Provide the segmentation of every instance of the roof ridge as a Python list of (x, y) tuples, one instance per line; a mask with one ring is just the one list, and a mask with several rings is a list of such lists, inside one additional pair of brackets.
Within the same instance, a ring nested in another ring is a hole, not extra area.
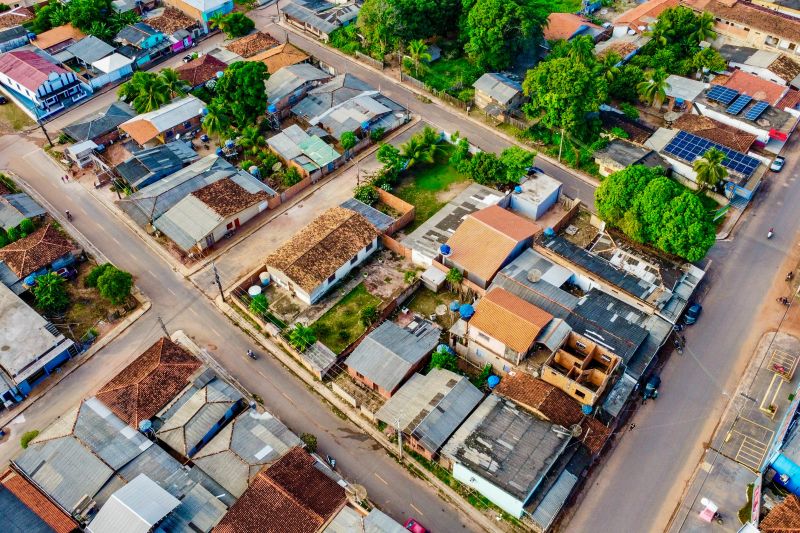
[[(264, 476), (267, 482), (287, 498), (300, 507), (305, 510), (315, 518), (322, 524), (325, 522), (325, 518), (320, 515), (314, 510), (302, 502), (275, 480), (265, 472)], [(263, 469), (260, 474), (264, 472)]]

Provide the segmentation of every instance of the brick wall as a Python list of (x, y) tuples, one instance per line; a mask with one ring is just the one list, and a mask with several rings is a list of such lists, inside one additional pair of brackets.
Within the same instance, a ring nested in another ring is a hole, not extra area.
[(413, 221), (415, 216), (415, 206), (401, 199), (382, 189), (378, 188), (378, 193), (379, 201), (402, 214), (385, 232), (387, 235), (391, 235), (403, 228)]

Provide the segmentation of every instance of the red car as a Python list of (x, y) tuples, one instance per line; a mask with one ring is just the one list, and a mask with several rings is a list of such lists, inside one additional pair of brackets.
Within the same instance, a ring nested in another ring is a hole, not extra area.
[(405, 529), (410, 531), (413, 533), (430, 533), (430, 531), (413, 518), (409, 518), (404, 524)]

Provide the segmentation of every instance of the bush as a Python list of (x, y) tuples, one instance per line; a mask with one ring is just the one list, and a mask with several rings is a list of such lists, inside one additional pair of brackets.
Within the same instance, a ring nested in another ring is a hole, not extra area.
[(110, 263), (104, 263), (93, 268), (89, 274), (84, 278), (84, 285), (89, 288), (93, 288), (97, 287), (97, 281), (100, 276), (109, 268), (114, 268)]
[(33, 430), (25, 432), (20, 439), (20, 444), (23, 449), (27, 449), (29, 443), (39, 435), (40, 431), (38, 430)]
[(375, 322), (378, 317), (378, 309), (376, 304), (370, 304), (362, 309), (360, 312), (360, 319), (363, 325), (368, 326)]
[(35, 230), (35, 225), (31, 219), (25, 218), (20, 222), (19, 227), (20, 231), (26, 235), (32, 234)]
[(383, 137), (385, 133), (385, 128), (379, 127), (370, 131), (370, 139), (372, 142), (376, 142), (380, 141)]
[(66, 281), (54, 272), (50, 272), (42, 276), (36, 278), (36, 284), (32, 289), (37, 306), (46, 312), (50, 313), (63, 311), (69, 306), (69, 297), (66, 288)]
[(286, 187), (290, 187), (300, 182), (302, 178), (298, 170), (294, 167), (288, 167), (282, 174), (282, 182)]
[(249, 310), (254, 314), (260, 316), (264, 315), (268, 311), (269, 303), (267, 297), (263, 294), (258, 294), (251, 299), (249, 306)]
[(305, 444), (306, 450), (310, 453), (314, 453), (317, 448), (317, 438), (315, 435), (308, 433), (301, 433), (299, 437), (301, 441)]
[(379, 194), (375, 186), (369, 184), (356, 187), (354, 191), (354, 198), (359, 201), (370, 206), (374, 205), (379, 199)]
[(440, 368), (452, 371), (457, 371), (457, 357), (448, 351), (435, 351), (432, 355), (428, 369), (432, 370), (436, 368)]
[(8, 241), (10, 242), (14, 242), (20, 239), (21, 235), (21, 231), (20, 231), (19, 227), (13, 227), (9, 229), (8, 229), (6, 233)]
[(621, 103), (620, 108), (624, 114), (627, 118), (635, 120), (639, 118), (639, 113), (636, 107), (628, 103)]
[(132, 280), (132, 275), (128, 273), (111, 266), (97, 279), (97, 288), (100, 294), (114, 305), (121, 305), (129, 296), (133, 285)]

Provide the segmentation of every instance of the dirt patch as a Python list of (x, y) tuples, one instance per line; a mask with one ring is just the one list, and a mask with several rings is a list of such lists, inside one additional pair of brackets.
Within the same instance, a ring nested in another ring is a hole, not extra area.
[(385, 301), (391, 298), (394, 293), (402, 286), (407, 285), (405, 281), (406, 276), (405, 272), (414, 270), (413, 265), (401, 257), (387, 250), (383, 250), (377, 254), (375, 258), (362, 267), (362, 274), (364, 278), (364, 284), (369, 292)]
[(343, 389), (346, 393), (355, 398), (359, 405), (364, 407), (371, 412), (375, 413), (383, 406), (386, 401), (383, 397), (352, 380), (349, 374), (343, 371), (334, 378), (333, 382)]
[[(435, 293), (422, 285), (404, 305), (410, 310), (427, 318), (434, 317), (435, 322), (445, 330), (449, 329), (455, 322), (458, 318), (457, 314), (449, 311), (449, 304), (454, 301), (463, 301), (462, 297), (453, 292), (443, 290), (438, 293)], [(440, 316), (436, 315), (435, 310), (440, 305), (448, 306), (448, 312), (444, 315)]]
[(591, 214), (585, 210), (580, 210), (569, 222), (569, 224), (561, 234), (561, 236), (570, 242), (584, 248), (592, 242), (598, 234), (598, 228), (591, 224)]
[(445, 190), (441, 191), (436, 194), (436, 199), (441, 202), (445, 203), (449, 202), (457, 196), (472, 183), (469, 181), (464, 181), (462, 182), (457, 182), (452, 184)]

